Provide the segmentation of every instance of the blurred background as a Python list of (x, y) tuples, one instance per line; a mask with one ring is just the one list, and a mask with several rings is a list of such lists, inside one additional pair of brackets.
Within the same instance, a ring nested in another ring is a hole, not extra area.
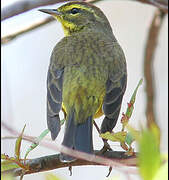
[[(46, 83), (47, 73), (51, 52), (56, 43), (64, 37), (61, 26), (56, 20), (50, 23), (33, 31), (27, 33), (8, 43), (1, 46), (2, 53), (1, 58), (1, 83), (2, 87), (1, 95), (2, 99), (1, 103), (2, 117), (2, 121), (11, 126), (20, 132), (26, 123), (25, 135), (37, 136), (47, 128), (46, 119)], [(95, 3), (105, 14), (109, 20), (115, 35), (123, 49), (127, 60), (128, 78), (127, 88), (124, 97), (121, 112), (119, 118), (120, 119), (122, 112), (126, 111), (127, 105), (134, 90), (140, 79), (143, 78), (143, 83), (138, 91), (136, 99), (135, 108), (130, 123), (134, 127), (139, 129), (141, 125), (145, 125), (145, 102), (146, 102), (144, 74), (144, 52), (148, 31), (156, 8), (152, 6), (132, 1), (101, 1)], [(155, 83), (155, 112), (157, 121), (162, 133), (161, 148), (161, 152), (167, 152), (168, 148), (168, 20), (168, 15), (167, 15), (161, 28), (153, 66)], [(84, 180), (88, 179), (107, 180), (106, 176), (109, 168), (101, 166), (84, 166), (80, 167), (73, 167), (73, 175), (69, 176), (68, 168), (64, 168), (51, 171), (65, 180)], [(1, 31), (3, 36), (16, 31), (21, 28), (48, 16), (35, 9), (31, 11), (9, 19), (2, 22)], [(28, 158), (34, 158), (57, 153), (49, 149), (39, 146), (29, 154)], [(15, 140), (2, 140), (1, 151), (13, 157)], [(94, 149), (101, 149), (103, 144), (95, 128), (94, 129)], [(24, 180), (44, 179), (44, 173), (29, 175), (24, 176)], [(125, 180), (126, 176), (119, 171), (113, 170), (110, 176), (118, 176), (120, 179)], [(62, 142), (64, 127), (63, 127), (57, 139), (58, 144)], [(115, 150), (121, 150), (119, 143), (111, 143), (111, 147)], [(23, 142), (22, 146), (23, 156), (30, 143)], [(8, 0), (2, 0), (2, 8), (14, 1)], [(120, 120), (113, 131), (117, 131), (121, 129)], [(2, 128), (2, 137), (11, 135)], [(57, 8), (60, 4), (44, 7), (47, 8)], [(100, 127), (102, 118), (96, 121)], [(130, 179), (139, 179), (139, 177), (133, 175)], [(61, 117), (63, 117), (61, 112)]]

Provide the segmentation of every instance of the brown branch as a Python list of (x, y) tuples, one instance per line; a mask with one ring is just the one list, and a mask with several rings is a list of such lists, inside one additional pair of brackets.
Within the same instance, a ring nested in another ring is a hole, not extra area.
[(31, 31), (44, 25), (55, 20), (54, 19), (53, 17), (49, 17), (47, 18), (46, 18), (40, 21), (27, 26), (13, 33), (7, 35), (1, 38), (1, 44), (3, 44), (7, 43), (12, 40), (13, 40), (19, 36), (25, 34), (27, 32)]
[(23, 1), (16, 2), (2, 9), (1, 14), (1, 20), (5, 20), (6, 19), (14, 16), (25, 12), (41, 6), (51, 5), (62, 2), (65, 2), (65, 0), (35, 0), (37, 1), (31, 0), (21, 0)]
[[(21, 35), (25, 34), (26, 33), (42, 26), (50, 22), (54, 21), (54, 18), (50, 17), (47, 18), (42, 20), (36, 23), (34, 23), (12, 33), (5, 36), (1, 38), (1, 43), (2, 45), (7, 43)], [(52, 3), (60, 2), (60, 0), (50, 1), (51, 0), (46, 1), (42, 1), (38, 0), (38, 3), (37, 1), (33, 3), (31, 2), (33, 1), (26, 2), (28, 1), (15, 2), (17, 3), (8, 7), (7, 6), (7, 10), (4, 9), (4, 12), (7, 14), (8, 10), (9, 12), (8, 8), (15, 12), (15, 5), (18, 8), (16, 12), (16, 13), (20, 13), (19, 14), (24, 12), (27, 11), (27, 7), (25, 10), (24, 8), (26, 5), (27, 3), (29, 8), (33, 7), (32, 8), (39, 6), (38, 7), (41, 5), (44, 5)], [(152, 2), (159, 4), (160, 4), (160, 7), (164, 4), (163, 10), (164, 8), (166, 5), (168, 8), (168, 0), (166, 3), (165, 0), (157, 0)], [(137, 0), (139, 1), (147, 3), (149, 2), (150, 4), (149, 0)], [(97, 0), (85, 0), (85, 1), (94, 3)], [(3, 17), (3, 9), (2, 11), (2, 17)], [(8, 14), (10, 15), (9, 17), (15, 16)], [(21, 3), (19, 6), (18, 3)], [(61, 0), (62, 3), (63, 0)], [(6, 15), (4, 15), (4, 16), (8, 16)]]
[(95, 121), (93, 121), (93, 123), (98, 133), (99, 134), (100, 134), (100, 130)]
[[(42, 172), (60, 168), (72, 166), (76, 166), (93, 165), (105, 165), (95, 162), (94, 158), (93, 161), (88, 161), (80, 159), (78, 159), (75, 161), (70, 163), (66, 163), (60, 162), (59, 158), (59, 154), (55, 154), (57, 155), (51, 155), (29, 160), (26, 161), (26, 165), (29, 165), (29, 170), (25, 172), (25, 174), (29, 174)], [(134, 168), (137, 164), (137, 160), (136, 155), (130, 156), (125, 155), (125, 152), (119, 151), (120, 152), (117, 151), (113, 152), (107, 152), (103, 155), (99, 157), (101, 157), (108, 158), (113, 161), (119, 163), (124, 164), (128, 166), (134, 166)], [(18, 176), (22, 175), (22, 171), (23, 172), (21, 168), (17, 168), (17, 169), (8, 170), (3, 172), (4, 173), (11, 173), (15, 175), (13, 176)], [(132, 172), (128, 168), (128, 170), (131, 174)], [(99, 151), (95, 151), (95, 154), (99, 153), (97, 152)], [(134, 172), (132, 173), (137, 173), (137, 171), (132, 171)]]
[(150, 128), (152, 124), (156, 124), (156, 122), (154, 110), (154, 93), (155, 95), (154, 88), (154, 77), (153, 66), (154, 54), (156, 49), (158, 38), (159, 32), (162, 25), (163, 20), (164, 20), (165, 13), (158, 9), (157, 9), (154, 15), (149, 31), (146, 45), (144, 59), (144, 73), (146, 84), (146, 93), (147, 99), (146, 110), (147, 122), (147, 126)]
[[(65, 0), (38, 0), (34, 1), (28, 0), (24, 0), (22, 1), (16, 2), (11, 5), (8, 6), (2, 9), (1, 14), (1, 20), (5, 20), (6, 19), (14, 16), (25, 12), (32, 9), (42, 6), (55, 4), (58, 3), (67, 1)], [(150, 4), (159, 8), (166, 13), (168, 13), (168, 0), (135, 0), (137, 1), (148, 4)], [(84, 1), (93, 3), (96, 0), (84, 0)]]
[(140, 1), (140, 2), (152, 5), (158, 8), (165, 13), (168, 13), (168, 0), (137, 0), (135, 1)]
[[(42, 157), (26, 161), (26, 165), (29, 165), (30, 169), (30, 170), (24, 173), (28, 174), (45, 171), (54, 169), (59, 168), (72, 166), (89, 165), (99, 165), (110, 166), (119, 169), (123, 166), (123, 167), (128, 166), (136, 166), (137, 164), (137, 160), (136, 155), (137, 153), (131, 156), (126, 155), (126, 153), (121, 151), (108, 151), (103, 154), (100, 154), (100, 151), (95, 151), (95, 154), (93, 155), (73, 150), (61, 145), (58, 146), (56, 140), (55, 142), (51, 142), (43, 140), (44, 141), (41, 141), (39, 145), (46, 147), (46, 148), (61, 152), (72, 156), (77, 158), (78, 160), (74, 162), (67, 164), (69, 163), (64, 163), (60, 162), (59, 158), (59, 154)], [(3, 122), (1, 122), (3, 127), (7, 130), (13, 134), (17, 135), (21, 134), (8, 125)], [(17, 176), (21, 175), (24, 169), (18, 168), (17, 169), (13, 169), (9, 171), (4, 171), (4, 173), (8, 173), (11, 172)], [(136, 173), (136, 171), (132, 171), (130, 170), (131, 173)], [(124, 169), (124, 167), (122, 171), (126, 171)], [(26, 137), (25, 135), (22, 137)]]

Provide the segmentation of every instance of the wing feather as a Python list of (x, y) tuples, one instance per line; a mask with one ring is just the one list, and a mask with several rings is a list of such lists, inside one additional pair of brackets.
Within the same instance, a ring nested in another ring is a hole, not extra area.
[(112, 130), (115, 126), (116, 125), (119, 114), (121, 107), (123, 96), (126, 89), (127, 79), (126, 63), (124, 54), (119, 44), (117, 42), (113, 44), (112, 45), (112, 53), (110, 57), (112, 57), (112, 58), (109, 64), (110, 68), (109, 69), (109, 76), (106, 85), (106, 93), (104, 98), (103, 107), (103, 111), (105, 115), (105, 117), (102, 123), (101, 128), (101, 132), (104, 133), (107, 131), (112, 131)]
[(50, 69), (49, 68), (47, 79), (47, 122), (48, 128), (51, 132), (51, 136), (53, 140), (56, 138), (60, 130), (60, 122), (59, 113), (61, 109), (62, 101), (62, 89), (63, 73), (63, 69), (60, 69), (53, 71)]

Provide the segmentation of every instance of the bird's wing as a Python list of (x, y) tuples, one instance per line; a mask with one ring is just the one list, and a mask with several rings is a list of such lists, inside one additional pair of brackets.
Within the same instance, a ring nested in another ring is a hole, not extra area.
[(56, 138), (60, 130), (60, 122), (59, 113), (61, 109), (62, 101), (62, 91), (63, 73), (63, 68), (61, 69), (55, 69), (53, 70), (49, 68), (48, 72), (47, 81), (47, 120), (48, 128), (51, 132), (51, 136), (53, 140)]
[(60, 130), (60, 126), (59, 111), (61, 110), (62, 106), (62, 86), (63, 82), (64, 68), (69, 65), (74, 64), (75, 59), (72, 58), (74, 52), (71, 45), (67, 39), (67, 37), (66, 37), (61, 40), (61, 41), (57, 43), (52, 52), (49, 68), (48, 72), (47, 83), (47, 120), (48, 128), (51, 132), (52, 139), (54, 140), (57, 136)]
[(105, 115), (105, 117), (102, 123), (101, 128), (101, 132), (104, 133), (107, 131), (112, 131), (112, 130), (115, 126), (118, 118), (121, 107), (122, 99), (126, 88), (127, 80), (126, 64), (124, 54), (119, 44), (117, 43), (113, 45), (112, 54), (112, 60), (109, 65), (110, 65), (109, 71), (109, 75), (106, 86), (106, 93), (104, 98), (103, 107), (103, 111)]

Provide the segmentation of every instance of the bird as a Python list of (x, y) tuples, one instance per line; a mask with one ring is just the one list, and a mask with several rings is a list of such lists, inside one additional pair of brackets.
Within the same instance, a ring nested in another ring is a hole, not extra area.
[[(125, 92), (127, 83), (127, 68), (125, 55), (120, 45), (114, 35), (110, 24), (107, 18), (99, 8), (92, 4), (84, 2), (74, 1), (65, 4), (56, 9), (40, 9), (40, 11), (51, 15), (61, 23), (64, 32), (64, 36), (55, 46), (51, 55), (47, 76), (47, 124), (50, 131), (52, 140), (55, 140), (61, 128), (60, 121), (59, 112), (63, 110), (65, 118), (65, 130), (62, 145), (74, 150), (91, 154), (93, 154), (93, 140), (92, 136), (94, 119), (104, 116), (100, 129), (100, 133), (111, 132), (117, 123), (121, 107), (123, 96)], [(71, 162), (76, 160), (76, 158), (61, 152), (60, 157), (60, 162)]]

